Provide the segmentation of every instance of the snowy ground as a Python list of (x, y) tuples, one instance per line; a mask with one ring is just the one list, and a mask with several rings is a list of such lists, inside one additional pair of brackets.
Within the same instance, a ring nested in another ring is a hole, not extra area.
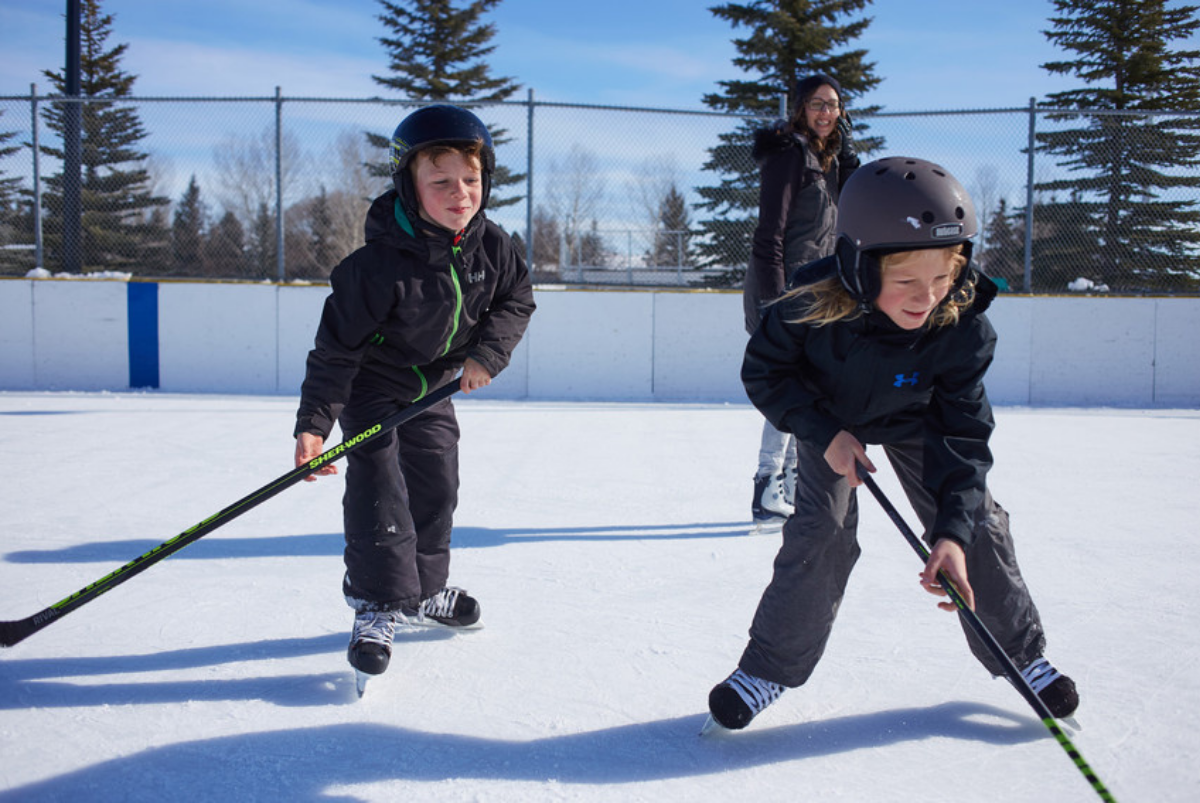
[[(808, 686), (788, 693), (744, 733), (700, 739), (707, 691), (735, 666), (778, 539), (747, 536), (745, 520), (760, 420), (749, 406), (497, 402), (460, 399), (464, 473), (452, 580), (482, 599), (486, 627), (470, 633), (423, 632), (400, 642), (391, 669), (358, 701), (343, 651), (351, 618), (340, 597), (340, 476), (291, 489), (0, 655), (0, 800), (577, 801), (683, 800), (1084, 801), (1098, 798), (1011, 686), (990, 676), (969, 657), (953, 615), (940, 612), (917, 584), (918, 560), (868, 494), (861, 495), (863, 552), (825, 658)], [(1193, 763), (1200, 720), (1200, 548), (1195, 483), (1200, 474), (1200, 411), (1001, 410), (992, 491), (1012, 514), (1020, 557), (1049, 631), (1051, 658), (1078, 680), (1083, 701), (1075, 743), (1119, 801), (1200, 800), (1200, 767)], [(0, 392), (0, 447), (7, 469), (0, 487), (0, 617), (14, 620), (42, 610), (290, 469), (293, 398)], [(886, 468), (880, 484), (913, 520)]]

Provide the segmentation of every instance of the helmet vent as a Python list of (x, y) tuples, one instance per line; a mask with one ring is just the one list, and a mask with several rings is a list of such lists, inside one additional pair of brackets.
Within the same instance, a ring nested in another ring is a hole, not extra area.
[(922, 213), (921, 217), (923, 222), (927, 224), (932, 224), (935, 219), (935, 215), (930, 211), (927, 210)]
[(910, 171), (910, 172), (905, 173), (904, 177), (906, 180), (913, 181), (917, 178), (916, 174)]
[(961, 206), (957, 206), (955, 210), (956, 217), (960, 220), (965, 219), (965, 210)]

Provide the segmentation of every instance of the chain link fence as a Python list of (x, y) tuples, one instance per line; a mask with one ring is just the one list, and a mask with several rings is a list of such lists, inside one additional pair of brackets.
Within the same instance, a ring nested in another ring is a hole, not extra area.
[[(77, 99), (38, 95), (34, 87), (29, 95), (0, 97), (0, 276), (121, 273), (135, 277), (260, 281), (319, 281), (362, 240), (363, 217), (371, 199), (389, 187), (386, 152), (378, 144), (416, 104), (376, 99), (269, 97)], [(488, 215), (518, 239), (537, 283), (616, 287), (738, 287), (746, 266), (757, 209), (757, 170), (750, 158), (748, 133), (767, 120), (723, 113), (540, 102), (530, 92), (527, 99), (472, 107), (496, 134), (499, 174)], [(868, 158), (910, 154), (948, 167), (972, 192), (982, 223), (976, 253), (983, 268), (1011, 291), (1052, 294), (1070, 292), (1196, 294), (1200, 288), (1200, 175), (1194, 162), (1164, 167), (1153, 188), (1130, 167), (1123, 178), (1143, 181), (1143, 190), (1107, 186), (1117, 171), (1039, 150), (1048, 137), (1084, 130), (1123, 146), (1119, 135), (1198, 127), (1200, 122), (1180, 113), (1079, 113), (1035, 108), (881, 113), (854, 117), (861, 140), (882, 143)], [(75, 149), (64, 135), (74, 114), (83, 133)], [(723, 142), (734, 156), (713, 170), (713, 149)], [(1082, 177), (1094, 177), (1087, 190), (1071, 186)]]

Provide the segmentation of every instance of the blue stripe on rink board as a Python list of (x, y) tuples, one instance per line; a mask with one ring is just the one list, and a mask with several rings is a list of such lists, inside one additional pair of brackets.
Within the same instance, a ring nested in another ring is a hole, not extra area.
[(158, 295), (158, 284), (147, 282), (129, 282), (127, 294), (129, 361), (129, 384), (131, 388), (159, 388)]

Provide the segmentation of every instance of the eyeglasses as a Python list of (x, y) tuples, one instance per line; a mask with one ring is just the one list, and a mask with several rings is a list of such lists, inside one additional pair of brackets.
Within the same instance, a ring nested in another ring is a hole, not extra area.
[(805, 104), (808, 109), (814, 112), (833, 111), (839, 110), (841, 106), (840, 101), (825, 101), (820, 99), (812, 98)]

